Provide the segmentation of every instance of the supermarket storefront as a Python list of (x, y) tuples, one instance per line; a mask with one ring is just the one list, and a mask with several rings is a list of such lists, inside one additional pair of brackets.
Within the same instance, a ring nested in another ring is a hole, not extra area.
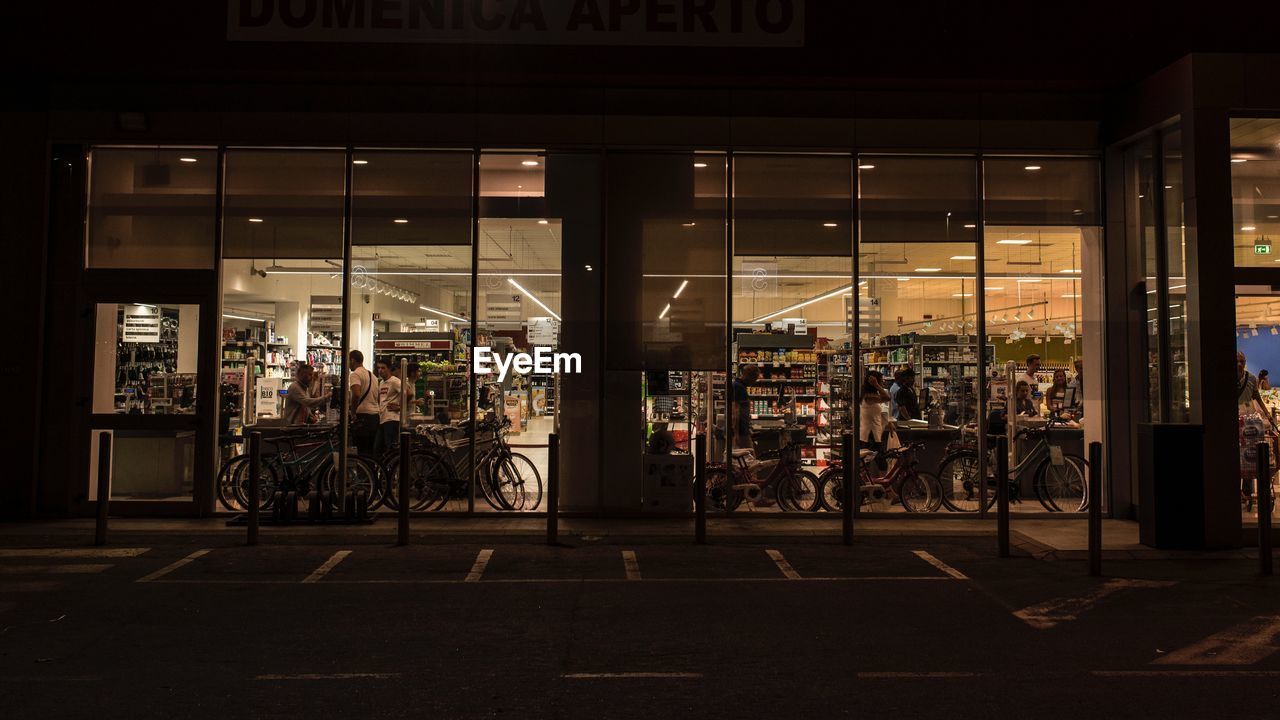
[[(870, 489), (860, 513), (984, 514), (985, 508), (952, 485), (946, 449), (970, 441), (981, 464), (990, 437), (966, 433), (1026, 376), (1035, 416), (1070, 414), (1051, 444), (1074, 456), (1093, 440), (1106, 446), (1106, 511), (1122, 518), (1138, 513), (1143, 422), (1184, 423), (1202, 427), (1201, 449), (1235, 443), (1226, 364), (1236, 301), (1255, 304), (1273, 269), (1197, 249), (1230, 243), (1227, 233), (1265, 235), (1266, 212), (1237, 223), (1224, 197), (1244, 167), (1266, 173), (1264, 127), (1237, 143), (1253, 163), (1233, 163), (1233, 118), (1265, 118), (1257, 85), (1229, 99), (1208, 92), (1217, 76), (1262, 74), (1262, 60), (1194, 55), (1157, 72), (1134, 69), (1124, 90), (1106, 90), (1094, 67), (1040, 82), (1010, 68), (1002, 91), (932, 74), (918, 64), (880, 70), (877, 90), (831, 54), (840, 34), (814, 23), (835, 10), (808, 2), (799, 46), (792, 30), (730, 50), (718, 39), (685, 49), (524, 47), (505, 39), (458, 45), (360, 39), (243, 37), (200, 31), (190, 82), (122, 57), (110, 93), (66, 67), (43, 78), (44, 109), (25, 128), (48, 152), (25, 161), (48, 191), (42, 279), (40, 412), (77, 407), (59, 426), (41, 423), (30, 484), (13, 490), (28, 514), (87, 514), (97, 432), (114, 436), (113, 507), (130, 514), (207, 514), (236, 508), (217, 481), (245, 427), (287, 424), (283, 397), (302, 363), (315, 369), (314, 391), (338, 402), (316, 403), (309, 421), (336, 423), (355, 348), (372, 374), (417, 365), (412, 425), (459, 424), (461, 491), (420, 509), (500, 514), (545, 511), (545, 499), (492, 503), (475, 479), (486, 451), (485, 417), (510, 419), (509, 446), (545, 479), (548, 435), (561, 437), (562, 510), (621, 515), (688, 512), (689, 498), (662, 488), (702, 433), (720, 458), (728, 376), (753, 363), (763, 370), (748, 389), (751, 436), (762, 454), (777, 446), (814, 480), (814, 502), (786, 508), (768, 488), (717, 501), (724, 512), (822, 510), (820, 480), (841, 431), (861, 432), (864, 369), (880, 369), (886, 390), (909, 368), (919, 407), (898, 424), (942, 490), (922, 506)], [(1236, 544), (1243, 521), (1231, 458), (1202, 454), (1195, 509), (1210, 545)], [(468, 371), (476, 346), (518, 353), (543, 345), (582, 356), (582, 373), (491, 382)], [(1019, 491), (1028, 515), (1059, 516), (1080, 509), (1070, 493), (1043, 498), (1045, 484), (1030, 465)], [(778, 78), (846, 75), (839, 89), (743, 78), (771, 67)], [(578, 67), (583, 51), (600, 58), (598, 68)], [(529, 83), (508, 84), (513, 65)]]

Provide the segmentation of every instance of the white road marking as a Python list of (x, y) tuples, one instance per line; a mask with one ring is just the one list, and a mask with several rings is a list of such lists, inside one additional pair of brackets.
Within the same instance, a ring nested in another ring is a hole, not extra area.
[[(783, 582), (835, 583), (846, 582), (952, 582), (953, 578), (935, 575), (931, 576), (872, 576), (850, 577), (803, 577), (798, 580), (789, 580), (783, 577), (703, 578), (649, 578), (644, 583), (760, 583)], [(451, 585), (475, 582), (469, 579), (368, 579), (364, 580), (328, 580), (323, 584), (330, 585)], [(504, 578), (483, 581), (487, 584), (548, 584), (571, 583), (576, 584), (621, 583), (632, 582), (624, 578)], [(176, 579), (155, 581), (161, 583), (199, 585), (260, 585), (297, 584), (291, 580), (248, 579)]]
[(569, 673), (560, 675), (565, 679), (699, 679), (703, 677), (703, 673), (685, 672), (616, 672), (612, 673)]
[(351, 554), (351, 550), (342, 550), (336, 552), (319, 567), (300, 582), (304, 583), (314, 583), (319, 581), (344, 559)]
[(114, 566), (110, 564), (66, 564), (64, 565), (6, 565), (0, 566), (0, 574), (22, 575), (33, 574), (97, 574)]
[(147, 583), (152, 582), (210, 553), (210, 549), (202, 549), (196, 551), (181, 559), (161, 569), (140, 578), (134, 582), (141, 583)]
[(474, 563), (464, 582), (479, 582), (494, 551), (493, 549), (483, 549), (480, 550)]
[(401, 677), (401, 673), (305, 673), (303, 674), (268, 674), (255, 676), (255, 680), (272, 681), (296, 681), (333, 680), (374, 679), (392, 679)]
[(1155, 665), (1250, 665), (1260, 662), (1280, 650), (1280, 616), (1259, 616), (1238, 625), (1225, 629), (1189, 646), (1169, 653), (1153, 661)]
[(937, 558), (927, 551), (920, 550), (916, 550), (912, 553), (927, 562), (931, 565), (953, 578), (957, 580), (968, 580), (968, 577), (958, 570)]
[(1280, 677), (1280, 670), (1138, 670), (1134, 671), (1090, 671), (1095, 677), (1115, 678), (1239, 678)]
[(641, 580), (641, 575), (635, 552), (630, 550), (625, 550), (621, 552), (627, 581), (628, 580)]
[(784, 577), (789, 580), (798, 580), (802, 578), (793, 568), (780, 551), (773, 549), (767, 549), (766, 552), (776, 565)]
[(0, 558), (125, 558), (136, 557), (148, 552), (151, 548), (2, 548), (0, 552)]
[(861, 679), (948, 679), (977, 677), (981, 673), (962, 671), (908, 672), (899, 672), (888, 671), (884, 672), (859, 672), (855, 675)]
[(1152, 589), (1172, 586), (1176, 582), (1126, 579), (1112, 579), (1093, 588), (1083, 595), (1074, 597), (1058, 598), (1015, 611), (1013, 615), (1036, 629), (1049, 629), (1063, 622), (1074, 621), (1081, 614), (1093, 608), (1103, 599), (1117, 592), (1128, 589)]

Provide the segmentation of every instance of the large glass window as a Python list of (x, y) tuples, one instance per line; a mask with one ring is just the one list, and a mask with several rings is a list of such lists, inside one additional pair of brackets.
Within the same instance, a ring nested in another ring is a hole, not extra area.
[(1236, 118), (1231, 121), (1231, 163), (1235, 249), (1235, 264), (1239, 267), (1280, 267), (1280, 249), (1272, 246), (1280, 232), (1280, 118)]
[[(307, 483), (306, 487), (273, 488), (305, 495), (333, 477), (324, 463), (338, 447), (339, 413), (336, 393), (342, 386), (343, 235), (346, 152), (339, 150), (274, 150), (230, 149), (226, 153), (223, 229), (222, 314), (220, 345), (220, 433), (235, 436), (248, 426), (258, 426), (267, 438), (266, 453), (287, 452), (308, 466), (295, 473)], [(234, 479), (220, 472), (217, 494), (225, 509), (239, 510), (243, 500), (235, 492)], [(308, 443), (289, 445), (272, 440), (280, 434), (303, 429), (313, 431)], [(285, 402), (293, 382), (299, 383), (301, 402)], [(243, 447), (225, 445), (223, 460), (243, 452)]]
[(93, 268), (209, 269), (213, 267), (215, 237), (217, 154), (213, 150), (164, 148), (132, 149), (98, 148), (91, 152), (86, 254), (86, 266)]
[[(783, 496), (756, 503), (770, 510), (809, 510), (821, 508), (819, 474), (828, 467), (840, 432), (848, 428), (848, 390), (851, 378), (847, 362), (849, 334), (848, 308), (852, 297), (852, 165), (849, 156), (735, 155), (733, 165), (733, 293), (734, 369), (739, 376), (748, 364), (759, 367), (759, 378), (748, 386), (750, 443), (758, 454), (790, 450), (803, 466), (797, 477), (781, 479), (793, 485)], [(727, 506), (739, 507), (730, 489)], [(826, 508), (836, 509), (829, 498)]]

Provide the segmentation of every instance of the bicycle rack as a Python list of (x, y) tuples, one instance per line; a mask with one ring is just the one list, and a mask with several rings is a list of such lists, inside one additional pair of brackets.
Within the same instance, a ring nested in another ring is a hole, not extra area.
[[(235, 516), (227, 521), (228, 526), (248, 526), (252, 544), (256, 543), (256, 529), (259, 524), (278, 526), (297, 525), (362, 525), (374, 523), (378, 517), (369, 512), (368, 499), (363, 490), (349, 490), (341, 501), (341, 509), (332, 491), (311, 491), (308, 496), (308, 511), (304, 514), (299, 513), (299, 496), (295, 491), (276, 492), (272, 500), (270, 514), (264, 519), (260, 517), (251, 518), (257, 512), (246, 512)], [(260, 466), (261, 443), (258, 439), (249, 445), (253, 454), (251, 470)]]

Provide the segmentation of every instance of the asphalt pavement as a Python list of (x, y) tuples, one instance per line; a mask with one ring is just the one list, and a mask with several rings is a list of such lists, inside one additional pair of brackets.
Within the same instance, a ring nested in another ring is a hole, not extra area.
[(990, 537), (862, 537), (850, 548), (829, 537), (722, 540), (702, 547), (671, 538), (572, 537), (556, 548), (522, 537), (431, 537), (400, 548), (383, 541), (309, 543), (304, 537), (247, 548), (237, 536), (167, 535), (120, 538), (100, 549), (60, 536), (37, 543), (8, 535), (0, 549), (0, 693), (9, 718), (315, 718), (334, 713), (347, 717), (531, 718), (1034, 717), (1274, 717), (1280, 714), (1280, 581), (1256, 576), (1256, 562), (1232, 556), (1109, 561), (1103, 578), (1089, 578), (1082, 563), (995, 557)]

